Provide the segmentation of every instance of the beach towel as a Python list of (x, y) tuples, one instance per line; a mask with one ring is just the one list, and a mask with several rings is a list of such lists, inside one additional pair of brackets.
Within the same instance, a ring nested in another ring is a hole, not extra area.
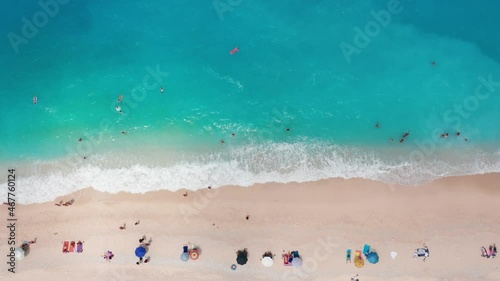
[(75, 241), (71, 241), (69, 247), (68, 251), (70, 252), (74, 252), (76, 243)]
[(78, 253), (82, 253), (83, 251), (83, 244), (80, 240), (77, 244), (77, 248), (76, 252)]
[(285, 253), (284, 252), (283, 257), (284, 266), (290, 266), (292, 265), (290, 261), (290, 257), (291, 257), (290, 253)]
[(69, 241), (64, 241), (63, 243), (63, 247), (62, 252), (64, 253), (68, 253)]

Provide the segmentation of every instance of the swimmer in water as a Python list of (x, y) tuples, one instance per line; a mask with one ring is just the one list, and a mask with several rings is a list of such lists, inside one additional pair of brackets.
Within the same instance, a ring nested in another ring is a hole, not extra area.
[(400, 138), (400, 143), (403, 143), (404, 142), (404, 138), (402, 138), (401, 140)]
[(235, 137), (236, 136), (235, 133), (232, 133), (232, 137)]
[(409, 136), (410, 132), (410, 130), (407, 131), (409, 132), (404, 133), (402, 137), (405, 138)]
[(457, 132), (456, 135), (456, 136), (460, 136), (461, 132)]
[(116, 106), (116, 111), (121, 112), (121, 107), (120, 106)]
[(290, 128), (286, 128), (286, 131), (290, 131)]
[(448, 137), (448, 133), (444, 133), (446, 134), (441, 134), (441, 138), (447, 138)]
[(120, 95), (117, 101), (120, 102), (122, 101), (123, 97), (123, 95)]
[(164, 89), (161, 85), (160, 89), (160, 93), (164, 93)]
[(375, 126), (376, 128), (380, 128), (381, 127), (378, 121)]

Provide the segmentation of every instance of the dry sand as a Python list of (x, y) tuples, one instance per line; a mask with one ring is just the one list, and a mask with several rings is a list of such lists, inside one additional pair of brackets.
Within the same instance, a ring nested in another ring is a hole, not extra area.
[[(0, 276), (0, 280), (237, 280), (348, 280), (357, 273), (361, 280), (500, 280), (500, 257), (487, 259), (480, 256), (480, 247), (496, 242), (500, 245), (500, 174), (483, 175), (446, 178), (418, 187), (406, 187), (359, 179), (346, 180), (334, 179), (307, 183), (273, 184), (261, 184), (250, 187), (226, 187), (187, 193), (162, 191), (140, 194), (105, 194), (89, 188), (59, 199), (76, 199), (74, 206), (58, 207), (51, 203), (17, 206), (17, 242), (38, 238), (29, 255), (17, 263), (15, 275), (7, 271), (7, 234), (2, 230), (0, 248), (4, 260)], [(366, 242), (380, 254), (380, 262), (374, 265), (367, 263), (361, 269), (345, 262), (345, 249), (360, 250)], [(136, 265), (134, 251), (142, 234), (154, 238), (149, 252), (151, 263)], [(189, 242), (200, 245), (203, 251), (199, 261), (180, 262), (183, 244)], [(305, 262), (300, 269), (283, 266), (281, 255), (284, 250), (299, 250)], [(84, 240), (84, 253), (61, 253), (63, 240)], [(229, 268), (235, 261), (235, 251), (248, 247), (249, 262), (233, 271)], [(412, 258), (413, 251), (424, 243), (430, 248), (430, 256), (425, 262)], [(275, 254), (275, 264), (270, 268), (262, 267), (260, 257), (269, 249)], [(115, 257), (110, 263), (100, 257), (107, 249), (114, 251)], [(2, 206), (2, 221), (6, 224), (6, 206)], [(392, 250), (399, 254), (394, 261), (390, 256)], [(125, 222), (126, 230), (118, 229)], [(140, 219), (139, 226), (133, 223)]]

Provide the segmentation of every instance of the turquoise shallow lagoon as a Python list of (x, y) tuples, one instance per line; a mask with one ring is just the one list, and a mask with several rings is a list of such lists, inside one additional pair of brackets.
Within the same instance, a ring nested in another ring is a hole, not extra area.
[[(454, 1), (328, 1), (180, 1), (75, 1), (50, 6), (46, 23), (30, 33), (25, 22), (34, 23), (45, 9), (36, 1), (22, 4), (12, 1), (5, 2), (7, 14), (1, 19), (0, 68), (0, 169), (14, 167), (18, 169), (21, 202), (40, 202), (89, 186), (108, 192), (193, 189), (233, 184), (245, 186), (260, 182), (312, 181), (332, 177), (360, 177), (410, 185), (415, 185), (444, 176), (500, 172), (500, 37), (496, 36), (500, 20), (496, 15), (500, 4), (493, 1), (458, 2)], [(235, 46), (240, 48), (234, 55), (228, 54)], [(401, 142), (402, 135), (409, 130), (410, 134)], [(0, 180), (0, 186), (5, 186), (6, 177)]]

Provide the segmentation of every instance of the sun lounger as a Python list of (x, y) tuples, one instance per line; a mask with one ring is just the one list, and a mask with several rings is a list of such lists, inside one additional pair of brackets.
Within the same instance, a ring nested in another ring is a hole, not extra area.
[(75, 241), (71, 241), (69, 247), (68, 251), (70, 252), (74, 252), (76, 244), (76, 243)]
[(483, 247), (485, 246), (481, 247), (481, 256), (484, 257), (489, 258), (488, 252), (487, 251), (485, 247)]
[(76, 252), (78, 253), (82, 253), (83, 251), (83, 242), (79, 241), (77, 244), (77, 247)]
[(69, 241), (64, 241), (63, 243), (63, 247), (62, 252), (64, 253), (68, 253)]
[(363, 250), (363, 254), (366, 255), (370, 252), (371, 246), (367, 244), (365, 244)]

